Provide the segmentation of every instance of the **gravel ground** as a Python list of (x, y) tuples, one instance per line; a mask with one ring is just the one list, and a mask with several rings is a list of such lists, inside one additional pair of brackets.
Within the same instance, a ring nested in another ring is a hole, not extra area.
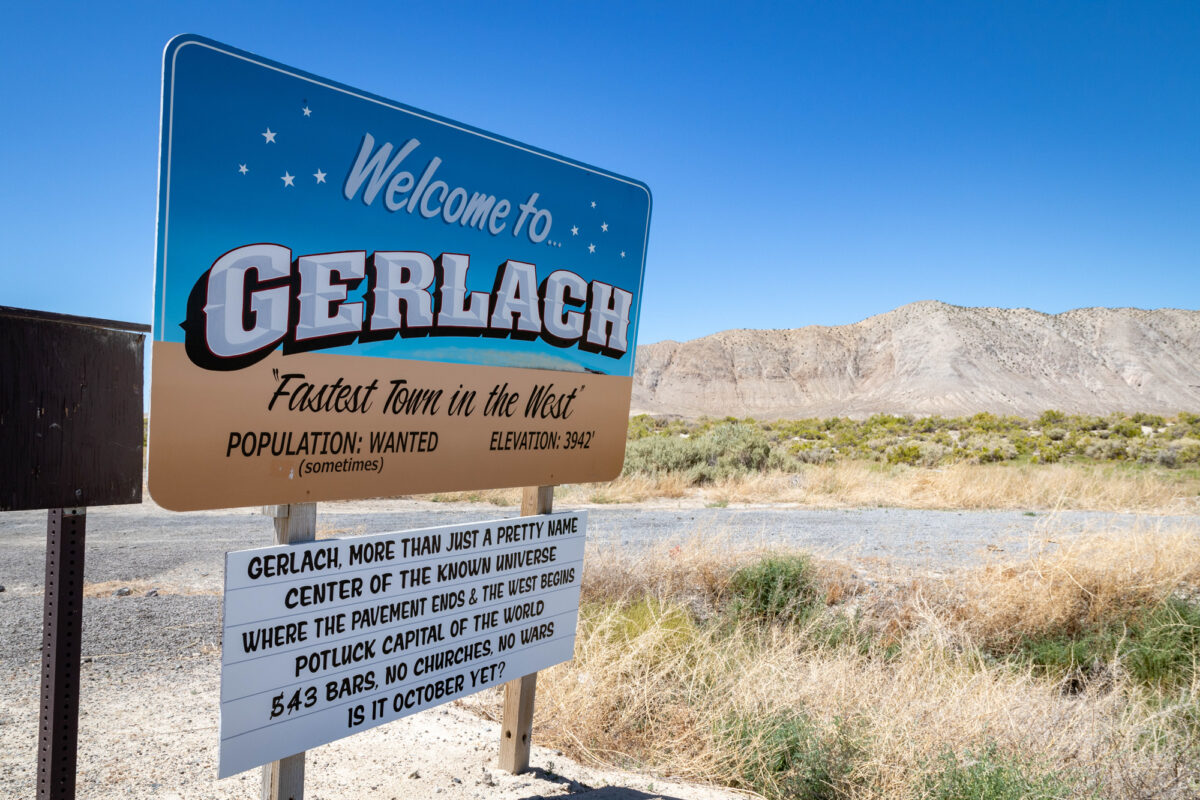
[[(139, 506), (91, 509), (88, 519), (78, 797), (85, 798), (225, 798), (258, 796), (258, 770), (217, 781), (216, 772), (221, 594), (224, 552), (271, 544), (272, 523), (252, 508), (175, 515), (148, 501)], [(589, 539), (601, 546), (633, 547), (688, 534), (719, 537), (735, 542), (788, 544), (855, 561), (883, 560), (936, 571), (990, 557), (998, 551), (1011, 555), (1053, 533), (1057, 539), (1086, 529), (1130, 527), (1159, 521), (1127, 515), (1068, 513), (1030, 516), (1019, 512), (946, 512), (885, 509), (705, 508), (660, 504), (652, 507), (590, 507)], [(515, 777), (495, 769), (499, 726), (453, 704), (419, 714), (309, 752), (306, 785), (309, 798), (509, 798), (552, 797), (606, 788), (592, 800), (630, 800), (658, 796), (703, 800), (735, 796), (729, 792), (580, 766), (549, 750), (535, 747), (531, 773)], [(0, 513), (0, 684), (0, 797), (33, 797), (45, 538), (45, 512)], [(343, 536), (512, 516), (517, 509), (478, 505), (448, 505), (406, 500), (321, 504), (318, 516), (318, 535)], [(1199, 516), (1166, 519), (1200, 525)], [(127, 597), (112, 596), (120, 586), (132, 589)]]
[[(1164, 520), (1200, 525), (1200, 516), (1151, 517), (1093, 512), (935, 511), (905, 509), (700, 508), (680, 506), (590, 506), (588, 540), (601, 546), (634, 547), (691, 534), (727, 537), (730, 541), (794, 546), (848, 558), (884, 558), (907, 566), (940, 569), (970, 563), (998, 548), (1017, 554), (1048, 530), (1059, 536), (1096, 528), (1122, 529)], [(172, 584), (176, 591), (220, 591), (224, 552), (268, 545), (273, 541), (272, 522), (252, 508), (188, 513), (166, 512), (148, 500), (141, 505), (97, 508), (89, 511), (86, 573), (89, 583), (116, 581), (155, 581)], [(477, 504), (443, 504), (409, 500), (324, 503), (318, 508), (318, 536), (342, 536), (426, 527), (518, 515), (517, 508)], [(40, 511), (0, 513), (0, 582), (10, 589), (39, 591), (43, 580), (46, 514)]]

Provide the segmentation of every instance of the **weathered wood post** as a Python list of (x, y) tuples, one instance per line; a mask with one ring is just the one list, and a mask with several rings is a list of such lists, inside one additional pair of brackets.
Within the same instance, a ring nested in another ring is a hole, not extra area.
[[(262, 800), (304, 800), (305, 753), (301, 752), (262, 766)], [(265, 506), (262, 513), (273, 518), (275, 529), (274, 545), (293, 544), (312, 541), (316, 539), (316, 503), (297, 503), (299, 504)]]
[[(530, 756), (531, 738), (535, 701), (537, 673), (513, 679), (505, 684), (505, 695), (502, 720), (502, 734), (499, 758), (499, 767), (514, 774), (528, 770)], [(552, 513), (554, 486), (539, 486), (523, 488), (521, 515), (526, 516)]]

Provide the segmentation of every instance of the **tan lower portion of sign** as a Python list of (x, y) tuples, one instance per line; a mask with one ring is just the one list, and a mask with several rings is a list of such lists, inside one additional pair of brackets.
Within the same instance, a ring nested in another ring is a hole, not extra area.
[(149, 490), (156, 503), (175, 511), (390, 496), (427, 492), (600, 481), (617, 477), (623, 463), (632, 378), (619, 376), (309, 353), (285, 356), (277, 352), (249, 368), (226, 372), (204, 370), (188, 360), (183, 344), (154, 342), (149, 447)]

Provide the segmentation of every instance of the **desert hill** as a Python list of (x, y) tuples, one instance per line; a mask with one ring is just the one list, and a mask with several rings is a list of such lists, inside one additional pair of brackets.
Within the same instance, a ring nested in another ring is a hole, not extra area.
[(1077, 413), (1103, 414), (1115, 411), (1169, 413), (1200, 410), (1200, 311), (1175, 309), (1085, 308), (1052, 315), (1027, 309), (967, 308), (923, 300), (848, 326), (812, 326), (789, 330), (730, 330), (687, 342), (666, 341), (638, 347), (631, 413), (760, 417), (864, 416), (875, 413), (965, 415), (982, 411), (1030, 416), (1051, 408)]

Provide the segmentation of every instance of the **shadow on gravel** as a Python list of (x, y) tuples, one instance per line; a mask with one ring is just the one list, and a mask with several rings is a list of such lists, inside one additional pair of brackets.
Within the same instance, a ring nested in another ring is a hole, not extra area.
[(525, 797), (520, 800), (549, 800), (566, 796), (591, 800), (680, 800), (672, 796), (655, 793), (649, 793), (626, 787), (608, 786), (596, 789), (540, 768), (532, 768), (526, 773), (545, 781), (560, 784), (566, 787), (566, 794), (538, 794)]
[(548, 771), (539, 767), (530, 767), (525, 774), (546, 782), (558, 784), (564, 787), (564, 794), (545, 795), (539, 794), (520, 799), (523, 800), (545, 800), (551, 797), (561, 797), (565, 795), (576, 795), (594, 792), (593, 788), (585, 784), (567, 778), (552, 771)]

